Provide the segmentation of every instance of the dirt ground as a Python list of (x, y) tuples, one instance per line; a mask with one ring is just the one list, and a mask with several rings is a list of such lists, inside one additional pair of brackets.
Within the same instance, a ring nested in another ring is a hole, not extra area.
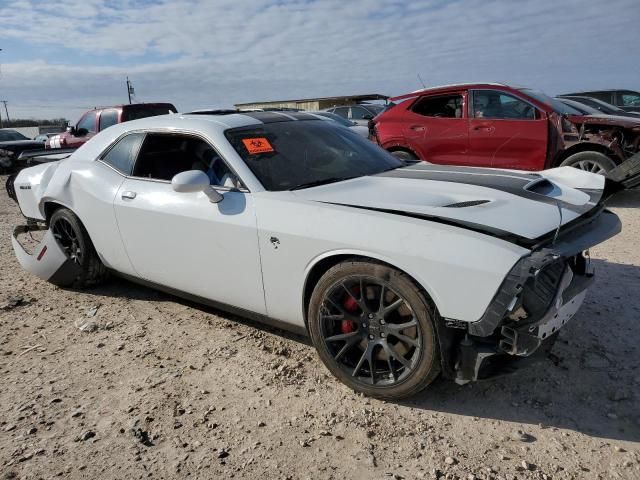
[(119, 280), (89, 291), (61, 290), (20, 270), (9, 241), (13, 225), (22, 220), (18, 209), (1, 189), (0, 208), (0, 478), (115, 478), (386, 479), (440, 478), (461, 479), (640, 479), (640, 252), (640, 194), (627, 194), (612, 204), (624, 223), (624, 233), (593, 250), (598, 278), (585, 305), (561, 333), (552, 359), (507, 377), (461, 387), (441, 380), (412, 400), (397, 403), (377, 401), (353, 393), (329, 375), (307, 340)]

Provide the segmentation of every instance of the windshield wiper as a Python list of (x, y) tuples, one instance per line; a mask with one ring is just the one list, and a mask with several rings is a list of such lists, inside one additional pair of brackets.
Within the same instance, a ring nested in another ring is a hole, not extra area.
[(348, 180), (357, 177), (353, 176), (351, 177), (332, 177), (328, 178), (304, 183), (296, 186), (289, 189), (290, 191), (302, 189), (309, 188), (322, 185)]

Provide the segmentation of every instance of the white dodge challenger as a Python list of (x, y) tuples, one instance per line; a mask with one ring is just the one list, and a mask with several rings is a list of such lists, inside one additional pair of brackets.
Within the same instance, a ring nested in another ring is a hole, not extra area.
[[(586, 250), (620, 232), (619, 217), (604, 208), (604, 199), (617, 185), (604, 177), (566, 167), (535, 173), (429, 165), (407, 166), (359, 135), (308, 114), (269, 112), (203, 112), (149, 118), (117, 125), (105, 130), (65, 159), (28, 168), (8, 180), (7, 188), (28, 221), (14, 230), (13, 245), (20, 264), (35, 275), (63, 287), (79, 288), (98, 284), (108, 273), (146, 284), (171, 293), (309, 335), (326, 367), (347, 386), (369, 395), (393, 400), (415, 394), (441, 374), (462, 383), (488, 377), (527, 357), (534, 358), (549, 350), (560, 328), (578, 311), (593, 278)], [(24, 233), (42, 230), (41, 242), (33, 248), (25, 247)]]

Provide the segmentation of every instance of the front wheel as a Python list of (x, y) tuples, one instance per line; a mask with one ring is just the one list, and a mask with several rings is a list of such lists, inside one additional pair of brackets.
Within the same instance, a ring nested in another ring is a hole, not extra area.
[(605, 175), (609, 171), (616, 167), (615, 162), (605, 154), (594, 151), (587, 151), (574, 154), (570, 156), (561, 163), (561, 166), (569, 166), (593, 173)]
[(72, 279), (66, 279), (62, 282), (58, 281), (53, 281), (57, 286), (64, 287), (82, 288), (95, 285), (101, 282), (106, 274), (106, 270), (98, 256), (87, 232), (77, 216), (70, 210), (66, 208), (59, 208), (52, 215), (49, 221), (49, 227), (56, 241), (69, 260), (73, 261), (78, 267), (78, 274)]
[(429, 385), (437, 376), (440, 371), (440, 358), (433, 320), (436, 313), (424, 296), (408, 276), (385, 265), (363, 261), (349, 261), (338, 264), (327, 271), (318, 282), (311, 297), (308, 314), (309, 328), (312, 340), (323, 362), (336, 377), (352, 389), (370, 396), (386, 399), (398, 399), (413, 395)]

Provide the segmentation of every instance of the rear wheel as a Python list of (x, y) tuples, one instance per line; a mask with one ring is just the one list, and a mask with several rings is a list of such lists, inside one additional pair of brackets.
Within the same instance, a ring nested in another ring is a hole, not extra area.
[(434, 310), (408, 276), (387, 266), (365, 261), (352, 261), (338, 264), (326, 272), (315, 287), (309, 306), (309, 328), (311, 337), (320, 357), (331, 372), (340, 380), (352, 389), (370, 396), (387, 399), (397, 399), (413, 395), (424, 388), (435, 379), (440, 370), (440, 360), (433, 321)]
[(594, 151), (586, 151), (574, 154), (570, 156), (561, 163), (561, 166), (569, 166), (593, 173), (605, 175), (609, 171), (616, 167), (615, 162), (608, 156), (602, 153)]
[(54, 282), (59, 286), (64, 287), (82, 288), (98, 284), (103, 280), (106, 274), (106, 270), (99, 258), (88, 234), (79, 219), (71, 210), (64, 208), (59, 208), (52, 215), (49, 221), (49, 227), (56, 241), (68, 258), (80, 267), (79, 272), (72, 280), (66, 280), (62, 283), (58, 281)]

